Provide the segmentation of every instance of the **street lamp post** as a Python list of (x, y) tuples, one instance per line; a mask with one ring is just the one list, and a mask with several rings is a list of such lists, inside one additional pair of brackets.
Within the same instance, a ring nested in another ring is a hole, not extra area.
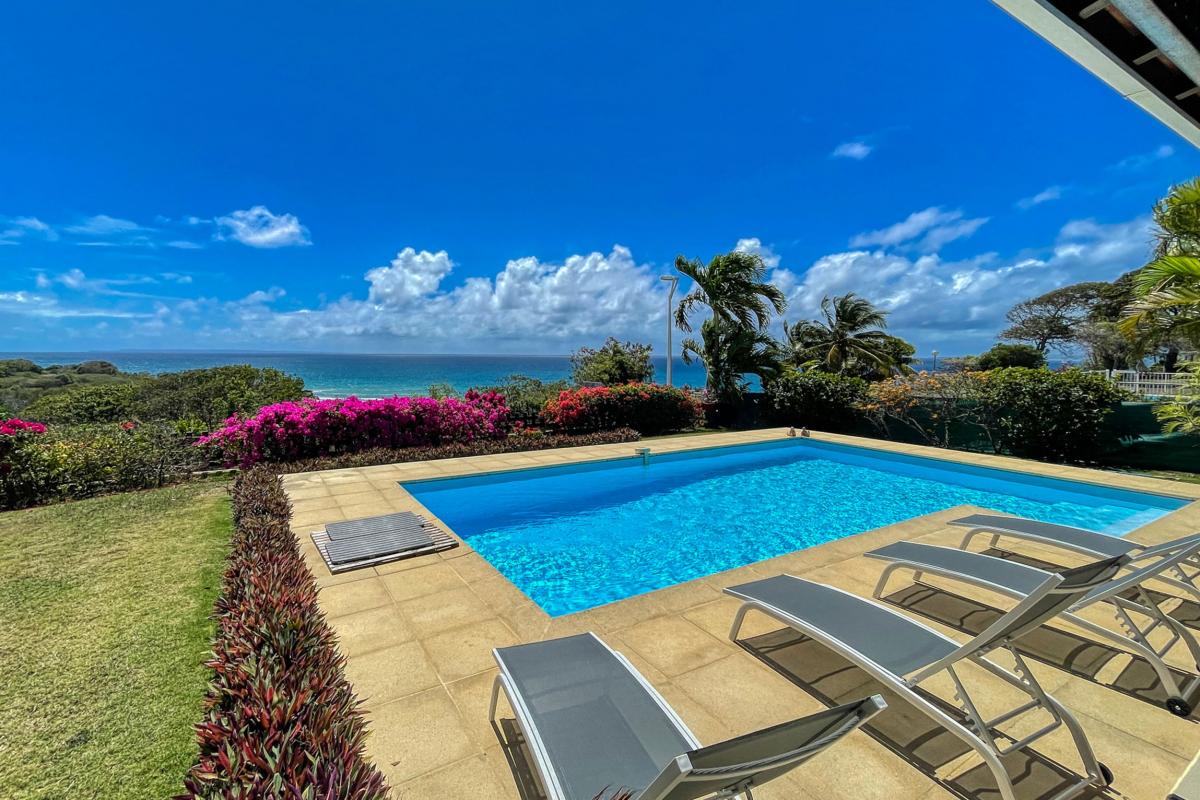
[(932, 350), (933, 366), (932, 371), (936, 373), (937, 371), (937, 358), (940, 353), (936, 350)]
[(670, 284), (667, 301), (667, 317), (666, 322), (667, 326), (666, 339), (667, 346), (666, 377), (666, 385), (672, 386), (672, 366), (673, 360), (672, 337), (672, 331), (673, 325), (672, 320), (673, 298), (678, 282), (678, 277), (673, 275), (664, 275), (659, 279)]

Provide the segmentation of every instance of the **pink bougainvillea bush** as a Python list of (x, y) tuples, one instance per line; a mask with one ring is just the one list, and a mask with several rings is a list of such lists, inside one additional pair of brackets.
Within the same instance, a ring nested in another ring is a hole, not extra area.
[(23, 420), (15, 418), (4, 420), (0, 420), (0, 436), (15, 437), (20, 435), (37, 434), (41, 434), (46, 432), (46, 426), (42, 423)]
[(680, 389), (663, 385), (635, 383), (608, 387), (587, 387), (564, 391), (546, 403), (541, 415), (548, 423), (564, 431), (593, 431), (629, 427), (644, 435), (653, 435), (671, 431), (684, 430), (698, 426), (703, 418), (700, 405), (691, 394)]
[(463, 398), (395, 397), (363, 401), (354, 397), (330, 400), (307, 399), (270, 405), (247, 417), (233, 416), (220, 428), (199, 440), (197, 444), (219, 448), (228, 462), (248, 466), (262, 461), (275, 462), (353, 452), (373, 448), (396, 448), (437, 445), (503, 437), (507, 434), (509, 413), (504, 397), (498, 393), (469, 391)]

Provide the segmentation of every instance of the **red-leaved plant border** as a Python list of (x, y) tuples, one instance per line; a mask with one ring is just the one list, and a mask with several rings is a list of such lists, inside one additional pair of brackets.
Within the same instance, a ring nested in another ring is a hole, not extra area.
[(389, 791), (382, 775), (364, 756), (365, 723), (358, 701), (344, 674), (345, 659), (336, 648), (335, 635), (318, 608), (316, 581), (306, 566), (290, 526), (291, 508), (278, 476), (262, 466), (239, 473), (232, 488), (235, 535), (215, 610), (217, 628), (209, 667), (213, 672), (202, 722), (196, 727), (200, 751), (179, 798), (268, 798), (316, 800), (383, 800)]

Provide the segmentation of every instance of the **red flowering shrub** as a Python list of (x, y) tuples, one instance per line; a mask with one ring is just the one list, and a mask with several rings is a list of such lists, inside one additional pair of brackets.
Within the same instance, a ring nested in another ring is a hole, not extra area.
[(197, 444), (217, 447), (229, 462), (248, 466), (262, 461), (277, 462), (377, 448), (396, 448), (433, 445), (503, 437), (507, 433), (508, 411), (504, 396), (496, 393), (468, 391), (464, 398), (394, 397), (375, 400), (360, 400), (354, 397), (330, 400), (305, 399), (266, 406), (250, 417), (230, 417), (223, 427), (201, 438)]
[(701, 406), (692, 395), (677, 388), (655, 384), (634, 384), (608, 387), (588, 387), (563, 391), (558, 397), (547, 402), (542, 412), (543, 418), (551, 425), (567, 431), (589, 431), (628, 427), (644, 435), (651, 435), (694, 428), (703, 421)]
[(184, 798), (290, 798), (384, 800), (388, 789), (381, 774), (363, 756), (365, 725), (358, 701), (344, 675), (344, 657), (337, 652), (335, 635), (318, 608), (316, 583), (306, 566), (290, 526), (290, 506), (279, 479), (263, 466), (240, 473), (233, 487), (234, 539), (215, 609), (217, 628), (209, 667), (213, 672), (202, 722), (196, 727), (200, 754), (185, 780)]
[(0, 436), (9, 437), (15, 437), (23, 435), (36, 434), (41, 434), (46, 432), (46, 427), (43, 423), (22, 420), (17, 418), (12, 418), (7, 420), (0, 420)]

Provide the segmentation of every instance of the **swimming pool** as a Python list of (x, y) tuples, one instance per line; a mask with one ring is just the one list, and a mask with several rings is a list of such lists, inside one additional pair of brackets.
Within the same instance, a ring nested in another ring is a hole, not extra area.
[(1186, 504), (1187, 500), (805, 439), (788, 440), (519, 471), (402, 483), (404, 487), (551, 616), (564, 615), (958, 505), (970, 504), (1042, 520), (1123, 534)]

